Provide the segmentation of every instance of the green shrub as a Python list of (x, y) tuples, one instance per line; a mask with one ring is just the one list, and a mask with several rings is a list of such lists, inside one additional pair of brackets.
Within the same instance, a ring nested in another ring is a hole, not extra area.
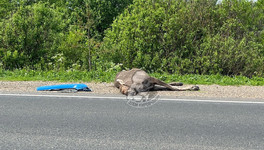
[(106, 57), (116, 63), (121, 63), (128, 68), (137, 67), (145, 69), (150, 72), (163, 71), (174, 73), (186, 74), (190, 73), (207, 74), (242, 75), (248, 76), (259, 75), (263, 75), (263, 61), (264, 57), (263, 36), (263, 16), (264, 18), (263, 5), (264, 1), (260, 0), (255, 3), (244, 0), (225, 0), (220, 4), (216, 4), (216, 1), (206, 0), (183, 1), (179, 0), (172, 1), (168, 0), (135, 0), (133, 4), (120, 15), (114, 22), (109, 30), (107, 30), (104, 40), (104, 45), (107, 50)]
[(56, 54), (56, 50), (63, 34), (62, 32), (65, 28), (65, 24), (62, 18), (62, 12), (61, 12), (55, 8), (50, 7), (45, 3), (40, 2), (35, 4), (27, 6), (20, 6), (15, 13), (11, 15), (9, 19), (4, 20), (1, 24), (0, 29), (0, 58), (3, 64), (3, 68), (7, 69), (22, 68), (28, 66), (34, 66), (34, 64), (38, 64), (41, 60), (43, 60), (48, 63), (55, 52)]

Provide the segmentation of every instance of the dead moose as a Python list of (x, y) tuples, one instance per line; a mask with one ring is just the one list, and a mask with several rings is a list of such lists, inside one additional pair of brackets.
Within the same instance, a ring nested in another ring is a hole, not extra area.
[(129, 95), (133, 96), (139, 94), (137, 93), (144, 92), (154, 90), (161, 90), (180, 91), (198, 91), (200, 87), (196, 86), (192, 86), (187, 88), (177, 88), (172, 86), (182, 86), (183, 84), (179, 82), (175, 82), (171, 83), (168, 84), (160, 80), (153, 77), (151, 77), (144, 71), (140, 69), (135, 68), (127, 71), (122, 71), (117, 74), (114, 83), (115, 87), (119, 88), (121, 93), (125, 95)]

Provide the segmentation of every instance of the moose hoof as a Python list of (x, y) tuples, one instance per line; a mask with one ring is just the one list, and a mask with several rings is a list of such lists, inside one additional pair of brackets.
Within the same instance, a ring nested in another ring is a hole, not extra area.
[(192, 86), (191, 90), (193, 91), (197, 91), (201, 89), (197, 86)]

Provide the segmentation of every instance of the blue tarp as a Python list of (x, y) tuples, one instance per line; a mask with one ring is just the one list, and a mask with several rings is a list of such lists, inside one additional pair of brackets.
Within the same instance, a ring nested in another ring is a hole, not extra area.
[(91, 91), (91, 89), (89, 89), (87, 85), (83, 84), (62, 84), (60, 85), (55, 85), (45, 86), (37, 87), (37, 91), (52, 91), (56, 90), (54, 91), (59, 90), (57, 91), (61, 90), (70, 89), (74, 89), (78, 91)]

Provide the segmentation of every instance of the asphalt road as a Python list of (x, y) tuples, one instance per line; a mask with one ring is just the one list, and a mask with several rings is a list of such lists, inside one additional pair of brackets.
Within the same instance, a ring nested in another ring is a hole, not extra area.
[(152, 150), (157, 149), (180, 150), (214, 150), (212, 149), (222, 150), (226, 149), (230, 150), (237, 149), (237, 150), (264, 149), (264, 104), (252, 103), (206, 102), (201, 101), (197, 102), (189, 101), (159, 101), (153, 106), (141, 109), (134, 108), (126, 104), (125, 100), (115, 99), (108, 99), (77, 97), (67, 97), (15, 96), (6, 96), (0, 95), (0, 150), (39, 150), (54, 149), (73, 150), (77, 149), (88, 150), (103, 149), (107, 150), (128, 149), (148, 149)]

